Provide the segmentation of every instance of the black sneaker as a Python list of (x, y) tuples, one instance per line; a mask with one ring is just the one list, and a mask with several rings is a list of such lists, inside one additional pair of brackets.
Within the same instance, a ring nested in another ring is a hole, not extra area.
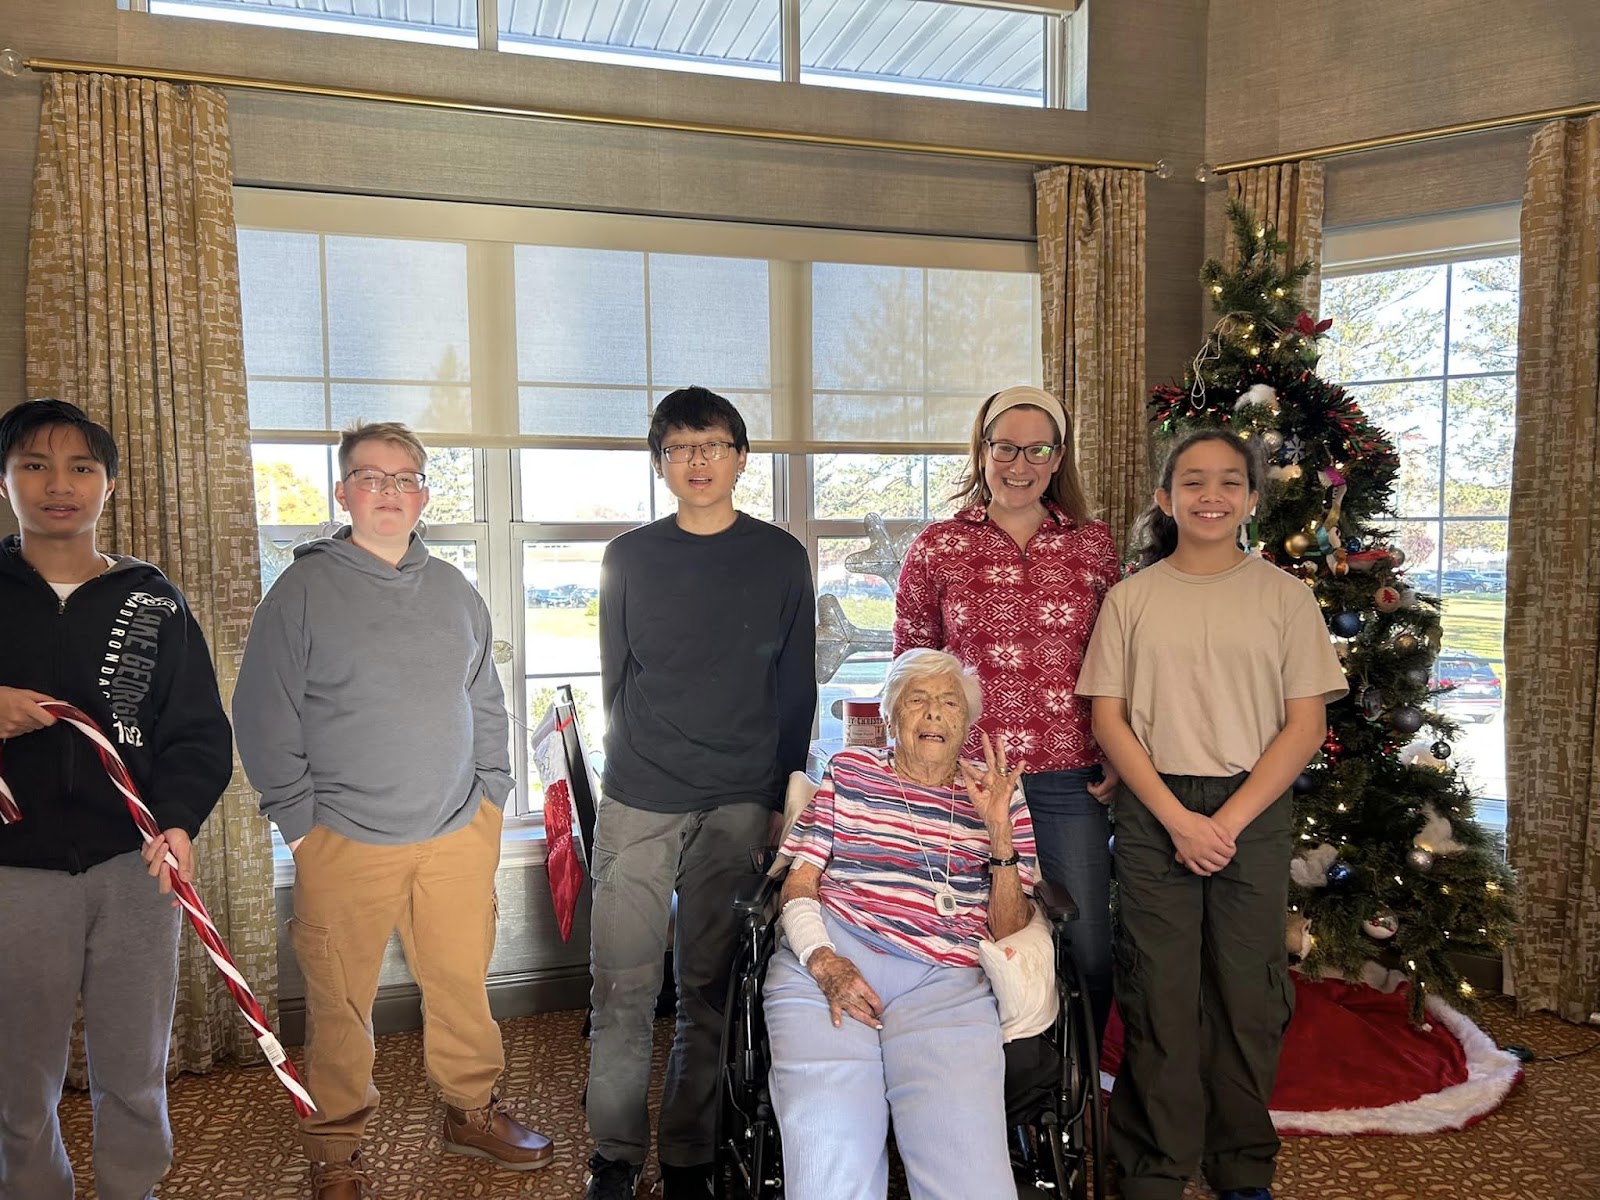
[(585, 1200), (634, 1200), (638, 1179), (642, 1169), (639, 1165), (610, 1160), (595, 1152), (589, 1161), (590, 1172), (585, 1193)]
[(674, 1166), (662, 1163), (661, 1167), (662, 1181), (662, 1200), (707, 1200), (714, 1195), (715, 1166), (710, 1163), (687, 1167)]

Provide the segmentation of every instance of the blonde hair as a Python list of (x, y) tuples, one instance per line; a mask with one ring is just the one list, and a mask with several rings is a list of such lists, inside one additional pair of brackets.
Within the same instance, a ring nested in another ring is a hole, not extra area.
[(428, 459), (427, 452), (418, 438), (405, 424), (398, 422), (365, 422), (358, 421), (342, 430), (338, 450), (338, 459), (341, 478), (349, 473), (351, 456), (355, 448), (362, 443), (371, 440), (382, 441), (401, 448), (409, 454), (419, 471), (425, 470)]
[(975, 725), (982, 715), (982, 688), (977, 676), (955, 656), (944, 651), (927, 648), (906, 649), (890, 663), (885, 676), (882, 710), (887, 720), (893, 722), (903, 692), (911, 683), (949, 676), (955, 678), (963, 693), (968, 727)]
[[(1058, 431), (1062, 448), (1055, 470), (1042, 496), (1060, 506), (1076, 524), (1083, 524), (1090, 516), (1088, 500), (1077, 468), (1073, 422), (1063, 405), (1062, 416), (1065, 425)], [(992, 497), (984, 475), (983, 460), (984, 444), (998, 418), (990, 419), (988, 415), (993, 403), (1001, 393), (988, 396), (979, 409), (972, 428), (968, 464), (950, 499), (959, 510), (973, 503), (987, 504)], [(1035, 405), (1022, 404), (1006, 410), (1027, 409), (1044, 413), (1055, 423), (1054, 415)]]

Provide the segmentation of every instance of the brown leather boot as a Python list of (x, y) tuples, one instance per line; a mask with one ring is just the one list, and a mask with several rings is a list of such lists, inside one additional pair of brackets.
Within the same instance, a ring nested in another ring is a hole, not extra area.
[(535, 1170), (551, 1164), (554, 1152), (552, 1140), (519, 1122), (506, 1113), (506, 1102), (496, 1093), (488, 1106), (473, 1110), (463, 1110), (446, 1104), (441, 1147), (447, 1152), (489, 1159), (504, 1168), (517, 1171)]
[(360, 1156), (359, 1151), (346, 1162), (312, 1162), (310, 1171), (311, 1200), (372, 1200), (371, 1182)]

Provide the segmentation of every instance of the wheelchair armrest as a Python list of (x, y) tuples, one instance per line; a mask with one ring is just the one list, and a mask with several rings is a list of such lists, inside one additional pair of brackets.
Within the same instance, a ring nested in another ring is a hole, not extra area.
[(735, 911), (743, 916), (759, 916), (765, 913), (773, 903), (777, 894), (781, 891), (783, 879), (764, 875), (759, 875), (751, 878), (736, 895), (734, 902)]
[(1066, 888), (1056, 882), (1046, 879), (1036, 881), (1034, 895), (1042, 904), (1047, 917), (1053, 924), (1065, 924), (1076, 920), (1079, 914), (1077, 906)]

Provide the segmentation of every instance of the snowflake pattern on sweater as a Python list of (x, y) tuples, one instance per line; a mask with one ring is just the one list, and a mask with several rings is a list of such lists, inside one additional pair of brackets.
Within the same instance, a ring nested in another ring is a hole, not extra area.
[(964, 748), (966, 756), (983, 760), (979, 730), (1004, 740), (1008, 755), (1025, 757), (1031, 773), (1079, 768), (1099, 763), (1102, 755), (1092, 736), (1089, 703), (1076, 695), (1078, 673), (1104, 597), (1121, 575), (1112, 533), (1102, 521), (1077, 524), (1062, 509), (1046, 501), (1047, 518), (1023, 549), (976, 504), (927, 527), (909, 547), (897, 588), (893, 651), (924, 647), (946, 650), (979, 673), (985, 710)]

